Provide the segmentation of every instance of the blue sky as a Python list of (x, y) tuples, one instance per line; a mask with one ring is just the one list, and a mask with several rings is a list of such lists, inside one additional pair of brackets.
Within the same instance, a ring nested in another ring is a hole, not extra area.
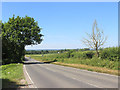
[(98, 26), (100, 29), (104, 31), (105, 36), (109, 37), (108, 38), (107, 41), (103, 47), (107, 47), (118, 46), (118, 3), (116, 2), (70, 2), (24, 2), (3, 2), (2, 5), (2, 18), (3, 22), (8, 21), (9, 17), (12, 17), (13, 15), (23, 17), (26, 15), (32, 17), (37, 21), (38, 21), (38, 25), (43, 28), (41, 33), (44, 35), (44, 39), (42, 43), (40, 45), (26, 46), (26, 49), (70, 49), (83, 48), (88, 47), (84, 45), (81, 40), (85, 37), (86, 38), (87, 37), (86, 32), (90, 34), (92, 30), (92, 26), (95, 19), (97, 20)]

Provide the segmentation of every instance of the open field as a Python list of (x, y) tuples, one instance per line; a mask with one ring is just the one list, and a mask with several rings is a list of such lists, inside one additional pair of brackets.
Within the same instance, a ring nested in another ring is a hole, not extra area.
[(9, 64), (5, 65), (2, 65), (0, 68), (1, 69), (3, 70), (0, 72), (1, 74), (2, 72), (2, 76), (0, 77), (2, 80), (2, 88), (19, 88), (23, 86), (26, 86), (27, 85), (27, 81), (26, 83), (23, 72), (23, 64)]

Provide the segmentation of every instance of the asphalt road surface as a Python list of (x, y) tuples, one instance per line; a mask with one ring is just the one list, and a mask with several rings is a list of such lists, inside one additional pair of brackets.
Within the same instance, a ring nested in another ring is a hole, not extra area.
[(27, 61), (26, 61), (24, 65), (28, 74), (29, 74), (29, 76), (36, 87), (37, 88), (118, 88), (118, 77), (114, 75), (105, 74), (94, 72), (89, 71), (85, 70), (77, 69), (75, 68), (62, 66), (58, 65), (42, 63), (38, 61), (32, 59), (26, 58), (29, 60)]

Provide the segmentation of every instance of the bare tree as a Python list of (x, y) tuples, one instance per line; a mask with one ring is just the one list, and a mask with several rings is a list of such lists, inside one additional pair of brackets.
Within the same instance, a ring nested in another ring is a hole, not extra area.
[(85, 33), (87, 34), (89, 38), (87, 39), (85, 38), (81, 41), (90, 48), (92, 48), (96, 50), (96, 54), (98, 58), (99, 56), (99, 54), (98, 49), (106, 42), (107, 38), (108, 37), (104, 37), (104, 35), (103, 31), (99, 31), (101, 30), (97, 27), (97, 24), (96, 19), (93, 24), (92, 30), (92, 34)]

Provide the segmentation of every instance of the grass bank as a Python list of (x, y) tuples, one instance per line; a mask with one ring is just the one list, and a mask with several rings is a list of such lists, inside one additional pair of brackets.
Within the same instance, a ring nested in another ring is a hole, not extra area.
[(118, 70), (113, 70), (101, 67), (89, 66), (90, 65), (77, 64), (71, 64), (58, 62), (54, 62), (53, 64), (55, 64), (59, 65), (72, 67), (80, 69), (84, 69), (89, 71), (93, 71), (102, 73), (106, 73), (116, 75), (118, 75)]
[(6, 64), (8, 65), (4, 65), (0, 66), (1, 71), (0, 72), (2, 74), (0, 78), (2, 79), (2, 88), (21, 88), (26, 86), (27, 85), (27, 81), (26, 83), (23, 71), (23, 64)]
[(77, 68), (81, 69), (85, 69), (85, 70), (98, 72), (111, 74), (116, 75), (118, 75), (118, 62), (106, 60), (102, 60), (98, 58), (87, 59), (75, 58), (61, 58), (63, 57), (59, 58), (58, 55), (59, 54), (44, 54), (44, 56), (40, 55), (36, 54), (38, 55), (34, 55), (35, 54), (31, 55), (26, 55), (26, 57), (30, 57), (36, 60), (43, 62), (48, 61), (46, 62), (51, 61), (57, 60), (57, 62), (53, 62), (53, 64), (56, 64), (66, 66)]

